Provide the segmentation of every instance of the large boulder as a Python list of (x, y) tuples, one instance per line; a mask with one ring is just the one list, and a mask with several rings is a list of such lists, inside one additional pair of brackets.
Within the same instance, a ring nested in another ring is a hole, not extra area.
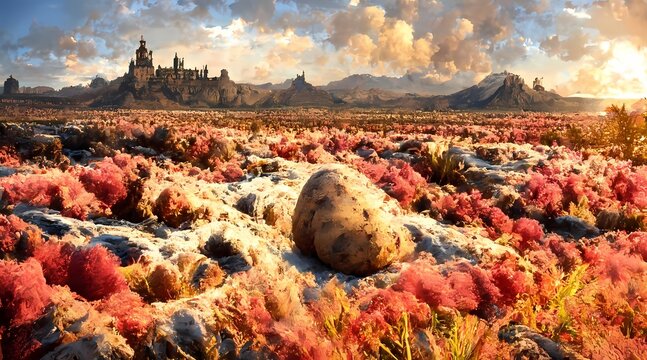
[(312, 175), (303, 188), (296, 204), (292, 222), (293, 240), (303, 254), (316, 256), (324, 263), (336, 270), (347, 274), (362, 275), (370, 274), (387, 266), (407, 251), (412, 243), (411, 236), (404, 226), (395, 221), (395, 216), (387, 210), (391, 205), (386, 203), (386, 194), (375, 186), (365, 177), (353, 169), (339, 165), (326, 167)]

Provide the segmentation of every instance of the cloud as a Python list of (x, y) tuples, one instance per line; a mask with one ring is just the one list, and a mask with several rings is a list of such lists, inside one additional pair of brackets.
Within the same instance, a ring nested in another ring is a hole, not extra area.
[[(27, 24), (0, 29), (0, 71), (17, 73), (25, 85), (51, 84), (57, 86), (75, 84), (88, 78), (95, 71), (114, 77), (124, 73), (143, 33), (158, 65), (169, 66), (176, 51), (186, 58), (187, 65), (229, 69), (231, 78), (239, 82), (259, 81), (281, 82), (298, 71), (305, 70), (312, 81), (321, 84), (355, 73), (396, 76), (406, 75), (433, 84), (469, 85), (492, 70), (513, 69), (533, 76), (544, 76), (564, 92), (585, 88), (602, 93), (619, 93), (630, 88), (642, 89), (633, 70), (618, 71), (618, 53), (627, 53), (642, 59), (642, 47), (647, 46), (647, 36), (644, 25), (647, 14), (647, 3), (642, 0), (578, 1), (518, 0), (201, 0), (65, 0), (44, 15), (34, 10), (50, 5), (48, 0), (33, 0), (29, 5), (18, 3), (10, 6), (12, 17), (23, 17), (12, 24)], [(617, 44), (633, 44), (635, 51), (624, 50)], [(541, 64), (546, 64), (546, 71), (559, 75), (542, 74)]]
[(385, 22), (385, 10), (376, 6), (370, 6), (366, 7), (356, 7), (345, 11), (341, 11), (333, 15), (328, 28), (329, 40), (337, 49), (348, 45), (350, 38), (357, 34), (363, 34), (369, 36), (375, 36), (379, 31)]
[(268, 24), (274, 15), (275, 7), (274, 0), (237, 0), (229, 6), (234, 17), (239, 17), (250, 23), (255, 23), (261, 26)]

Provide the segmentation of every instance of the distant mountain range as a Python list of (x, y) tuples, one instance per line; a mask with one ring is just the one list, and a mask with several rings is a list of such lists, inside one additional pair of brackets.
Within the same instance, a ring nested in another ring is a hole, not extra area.
[(216, 88), (173, 87), (165, 86), (150, 88), (144, 93), (134, 91), (120, 78), (98, 87), (68, 87), (46, 95), (72, 98), (83, 104), (94, 106), (106, 106), (150, 108), (213, 107), (286, 107), (292, 106), (311, 107), (371, 107), (434, 110), (519, 110), (542, 111), (598, 111), (603, 109), (602, 100), (589, 98), (563, 97), (553, 92), (531, 89), (520, 76), (506, 72), (491, 74), (475, 85), (448, 95), (429, 95), (433, 87), (416, 76), (392, 77), (365, 75), (353, 75), (338, 81), (334, 81), (325, 86), (316, 87), (305, 81), (305, 75), (277, 84), (268, 83), (259, 85), (237, 84), (230, 80), (224, 81)]
[(434, 95), (446, 93), (450, 93), (460, 90), (460, 86), (456, 84), (432, 84), (422, 78), (418, 75), (408, 74), (401, 77), (375, 76), (368, 74), (356, 74), (337, 81), (333, 81), (319, 88), (329, 91), (350, 90), (379, 90), (397, 93), (413, 93), (421, 95)]

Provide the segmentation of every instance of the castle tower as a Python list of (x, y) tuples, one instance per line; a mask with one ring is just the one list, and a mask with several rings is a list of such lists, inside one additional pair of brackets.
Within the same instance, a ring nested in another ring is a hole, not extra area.
[(13, 78), (12, 74), (4, 83), (3, 95), (8, 95), (15, 94), (19, 93), (19, 83), (17, 79)]
[(140, 42), (140, 46), (136, 51), (136, 66), (140, 67), (141, 66), (153, 66), (152, 61), (152, 52), (153, 51), (149, 52), (146, 47), (146, 42), (143, 37), (143, 35), (142, 34)]
[(208, 70), (207, 65), (205, 65), (204, 70), (204, 78), (208, 79)]
[(179, 59), (176, 51), (175, 56), (173, 62), (173, 68), (175, 73), (177, 74), (179, 66)]
[(543, 76), (541, 79), (536, 77), (533, 82), (533, 90), (538, 91), (545, 91), (545, 89), (542, 84)]
[(135, 80), (135, 84), (136, 88), (141, 88), (147, 85), (149, 79), (153, 78), (155, 75), (155, 71), (153, 66), (152, 51), (148, 51), (143, 35), (142, 34), (140, 41), (140, 47), (136, 51), (136, 55), (134, 65), (133, 65), (132, 61), (129, 69), (129, 73)]

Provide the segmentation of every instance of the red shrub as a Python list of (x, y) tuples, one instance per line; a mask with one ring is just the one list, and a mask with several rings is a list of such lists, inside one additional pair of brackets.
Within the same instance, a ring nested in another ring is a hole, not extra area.
[[(40, 230), (35, 226), (26, 223), (22, 220), (14, 215), (5, 216), (0, 214), (0, 256), (3, 254), (10, 254), (13, 256), (20, 255), (20, 257), (27, 257), (33, 254), (34, 250), (43, 243)], [(18, 252), (21, 254), (14, 254)]]
[(641, 167), (634, 172), (628, 175), (623, 172), (619, 172), (612, 184), (615, 193), (618, 200), (631, 203), (641, 209), (647, 209), (647, 167)]
[(361, 160), (353, 161), (354, 166), (374, 183), (388, 194), (399, 201), (403, 207), (407, 207), (415, 198), (418, 188), (426, 184), (424, 178), (418, 173), (407, 163), (401, 160), (393, 160), (387, 163), (384, 159), (377, 163), (372, 163)]
[(301, 151), (301, 146), (295, 142), (291, 142), (283, 137), (279, 143), (270, 144), (270, 150), (277, 156), (287, 160), (296, 161), (302, 160), (303, 154)]
[(119, 333), (125, 337), (130, 345), (134, 347), (135, 345), (139, 344), (146, 335), (153, 324), (153, 318), (151, 310), (137, 294), (127, 290), (121, 292), (112, 294), (112, 295), (98, 304), (97, 310), (105, 312), (117, 319), (116, 327)]
[(483, 316), (488, 317), (495, 315), (493, 306), (499, 304), (502, 297), (501, 291), (496, 286), (491, 275), (482, 268), (473, 266), (466, 262), (462, 262), (440, 266), (442, 271), (429, 265), (416, 263), (402, 273), (398, 281), (394, 286), (394, 290), (410, 292), (418, 299), (425, 302), (433, 309), (440, 307), (450, 307), (462, 311), (476, 311)]
[[(500, 305), (500, 301), (502, 296), (501, 291), (494, 282), (491, 274), (481, 267), (473, 266), (468, 263), (463, 263), (464, 271), (469, 271), (469, 273), (475, 286), (476, 295), (479, 301), (478, 310), (482, 316), (489, 317), (494, 315), (493, 305)], [(456, 297), (462, 296), (460, 290), (462, 289), (456, 289), (457, 291)]]
[(470, 193), (457, 193), (445, 196), (435, 202), (435, 206), (444, 220), (459, 224), (470, 224), (477, 223), (485, 228), (489, 237), (496, 240), (502, 234), (512, 232), (513, 226), (513, 221), (499, 208), (491, 205), (492, 201), (489, 199), (483, 199), (480, 191), (473, 191)]
[(369, 294), (370, 299), (365, 306), (359, 306), (364, 309), (363, 312), (371, 314), (374, 313), (379, 313), (382, 318), (389, 324), (394, 325), (399, 321), (403, 313), (409, 314), (410, 318), (410, 322), (413, 327), (425, 327), (429, 320), (431, 315), (429, 305), (419, 302), (415, 296), (409, 292), (399, 292), (392, 289), (381, 289)]
[(84, 168), (79, 175), (79, 179), (88, 191), (93, 194), (108, 207), (111, 207), (118, 202), (126, 198), (127, 194), (127, 186), (125, 177), (122, 169), (109, 160), (95, 163), (94, 168)]
[(85, 219), (89, 213), (101, 213), (103, 209), (93, 194), (87, 192), (81, 183), (69, 173), (65, 173), (58, 170), (50, 170), (50, 172), (43, 174), (35, 174), (27, 175), (17, 174), (0, 180), (0, 185), (5, 189), (10, 203), (25, 202), (37, 206), (44, 206), (49, 207), (55, 210), (60, 210), (62, 215), (80, 219)]
[(13, 262), (0, 260), (0, 301), (1, 317), (3, 322), (15, 326), (28, 323), (37, 319), (43, 312), (45, 308), (50, 302), (51, 288), (46, 284), (40, 264), (35, 259), (30, 259), (20, 264)]
[(612, 251), (606, 251), (606, 255), (600, 258), (596, 267), (596, 271), (599, 276), (605, 279), (609, 279), (614, 283), (626, 283), (632, 278), (647, 271), (647, 265), (639, 256), (625, 254)]
[(503, 234), (507, 234), (512, 232), (514, 222), (500, 209), (496, 207), (489, 207), (481, 211), (481, 218), (487, 227), (486, 229), (488, 233), (489, 237), (494, 239), (498, 237)]
[(437, 308), (441, 306), (448, 307), (454, 307), (455, 303), (452, 295), (452, 289), (449, 283), (441, 273), (436, 268), (426, 265), (415, 264), (403, 271), (394, 287), (396, 290), (409, 292), (417, 298), (426, 303), (433, 309)]
[(550, 249), (556, 256), (558, 260), (560, 265), (564, 271), (569, 272), (577, 265), (581, 263), (581, 255), (575, 243), (570, 243), (566, 241), (562, 238), (556, 235), (552, 235), (545, 240), (548, 244)]
[(537, 244), (541, 241), (544, 235), (543, 229), (538, 221), (532, 219), (524, 218), (516, 220), (512, 231), (516, 234), (520, 235), (521, 239), (517, 246), (519, 250), (524, 251), (531, 248), (536, 248)]
[(508, 258), (495, 264), (490, 271), (494, 283), (501, 293), (501, 303), (505, 305), (513, 305), (516, 300), (518, 295), (527, 292), (528, 288), (528, 279), (525, 273), (517, 268), (516, 264), (512, 258)]
[(111, 295), (122, 291), (128, 288), (127, 284), (122, 274), (118, 271), (119, 263), (119, 259), (105, 248), (101, 246), (95, 246), (91, 248), (80, 250), (72, 254), (70, 261), (68, 283), (71, 289), (88, 300), (96, 300), (103, 299)]
[(68, 282), (70, 261), (75, 248), (71, 244), (63, 242), (55, 242), (51, 240), (36, 249), (34, 253), (34, 258), (38, 260), (41, 264), (43, 272), (48, 284), (53, 285), (66, 285)]
[(387, 170), (387, 165), (383, 162), (374, 163), (362, 160), (355, 160), (352, 165), (359, 171), (365, 175), (369, 180), (375, 184), (378, 184), (386, 172)]
[(0, 165), (8, 167), (16, 167), (20, 166), (21, 160), (14, 147), (12, 146), (2, 145), (4, 146), (0, 146)]
[(453, 291), (445, 295), (453, 297), (455, 305), (455, 308), (461, 311), (471, 311), (475, 310), (479, 307), (480, 299), (477, 293), (476, 286), (472, 277), (468, 272), (453, 271), (448, 274), (447, 279)]
[(561, 211), (563, 198), (562, 197), (562, 191), (559, 185), (547, 181), (543, 175), (538, 173), (533, 173), (530, 179), (526, 185), (526, 189), (524, 196), (528, 199), (530, 203), (544, 210), (548, 215), (556, 215)]
[(344, 132), (337, 132), (336, 134), (332, 134), (331, 138), (326, 139), (325, 146), (325, 150), (334, 155), (341, 152), (350, 151), (354, 149), (357, 145), (359, 143), (359, 139)]
[(629, 241), (633, 243), (631, 251), (636, 254), (640, 256), (645, 261), (647, 261), (647, 232), (633, 232), (629, 237)]
[(406, 162), (395, 160), (397, 161), (392, 161), (387, 171), (380, 180), (381, 186), (388, 194), (398, 200), (403, 207), (407, 207), (414, 199), (418, 188), (426, 184), (425, 179), (418, 173)]

